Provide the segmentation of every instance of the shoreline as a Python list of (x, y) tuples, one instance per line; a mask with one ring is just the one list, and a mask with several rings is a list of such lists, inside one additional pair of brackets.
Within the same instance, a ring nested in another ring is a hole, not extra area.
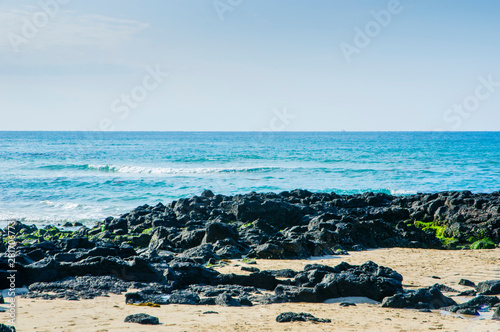
[[(20, 306), (38, 303), (32, 308), (44, 307), (39, 300), (66, 301), (69, 313), (74, 303), (91, 299), (99, 312), (109, 296), (137, 308), (136, 313), (155, 311), (147, 305), (166, 307), (185, 305), (201, 308), (244, 308), (253, 313), (267, 312), (268, 308), (304, 308), (310, 313), (325, 307), (325, 301), (342, 298), (364, 297), (381, 304), (356, 304), (364, 315), (371, 310), (383, 317), (385, 310), (406, 317), (409, 312), (427, 313), (446, 322), (450, 318), (492, 315), (500, 304), (500, 259), (498, 243), (500, 236), (500, 192), (489, 194), (473, 194), (467, 191), (395, 196), (379, 193), (368, 193), (357, 195), (338, 195), (334, 193), (313, 193), (303, 190), (279, 193), (253, 193), (231, 196), (216, 195), (207, 189), (201, 195), (154, 206), (142, 205), (117, 218), (108, 217), (93, 228), (83, 226), (73, 231), (50, 227), (42, 228), (15, 222), (5, 228), (0, 260), (0, 288), (13, 287), (6, 277), (13, 278), (15, 287), (27, 285), (30, 292), (19, 299)], [(318, 318), (336, 320), (323, 310)], [(467, 288), (462, 287), (462, 279), (467, 279)], [(159, 315), (163, 323), (168, 317)], [(263, 325), (271, 324), (267, 318)], [(435, 312), (447, 312), (444, 316)]]
[[(90, 227), (110, 216), (117, 218), (138, 206), (152, 203), (145, 201), (135, 203), (141, 205), (135, 205), (131, 204), (128, 208), (124, 207), (119, 208), (112, 207), (116, 211), (102, 214), (98, 217), (93, 217), (83, 216), (79, 218), (54, 219), (54, 211), (42, 217), (37, 216), (34, 220), (32, 215), (16, 217), (12, 216), (0, 218), (0, 228), (6, 227), (10, 222), (19, 221), (23, 223), (34, 224), (41, 226), (51, 226), (62, 227), (67, 223), (80, 223), (88, 227)], [(498, 194), (499, 190), (481, 191), (458, 190), (442, 191), (429, 191), (419, 192), (412, 190), (406, 190), (381, 189), (374, 191), (361, 191), (353, 193), (348, 193), (333, 191), (312, 191), (312, 193), (323, 194), (334, 194), (341, 197), (347, 197), (362, 196), (371, 193), (388, 195), (392, 197), (407, 197), (419, 195), (436, 195), (448, 193), (469, 193), (473, 195), (484, 195), (489, 196)], [(177, 200), (189, 199), (198, 196), (194, 194), (186, 197), (171, 197), (162, 200), (156, 199), (155, 202), (168, 205)], [(241, 192), (224, 195), (228, 197), (243, 196), (248, 192)], [(89, 203), (68, 202), (58, 204), (74, 204), (76, 209), (81, 204), (85, 205)], [(287, 192), (292, 192), (296, 190), (301, 190), (309, 192), (309, 189), (296, 189)], [(277, 191), (263, 192), (265, 193), (281, 194)], [(60, 210), (64, 214), (68, 212), (67, 210)], [(15, 214), (10, 211), (6, 213), (12, 215)], [(110, 208), (109, 206), (101, 208)]]

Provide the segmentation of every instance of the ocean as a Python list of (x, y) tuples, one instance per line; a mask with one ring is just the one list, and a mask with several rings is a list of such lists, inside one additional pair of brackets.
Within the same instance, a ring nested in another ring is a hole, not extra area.
[(119, 215), (143, 204), (167, 203), (176, 199), (200, 194), (206, 188), (217, 194), (231, 194), (257, 192), (279, 192), (298, 188), (321, 192), (335, 192), (339, 194), (361, 193), (368, 191), (404, 195), (420, 192), (433, 192), (453, 190), (467, 190), (486, 193), (500, 190), (500, 132), (105, 132), (0, 132), (0, 222), (5, 223), (10, 220), (37, 223), (58, 223), (79, 221), (88, 224), (106, 217)]

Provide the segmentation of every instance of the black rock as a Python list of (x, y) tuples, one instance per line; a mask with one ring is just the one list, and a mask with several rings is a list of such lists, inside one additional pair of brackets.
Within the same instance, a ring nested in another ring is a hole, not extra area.
[(157, 250), (168, 249), (170, 245), (170, 241), (166, 238), (171, 234), (170, 230), (165, 227), (161, 226), (154, 228), (154, 229), (148, 246), (149, 250)]
[(329, 319), (325, 319), (317, 318), (312, 315), (308, 313), (302, 313), (287, 312), (279, 314), (276, 318), (276, 321), (280, 323), (291, 322), (300, 321), (304, 322), (306, 321), (310, 321), (318, 323), (329, 323), (332, 321)]
[(384, 298), (382, 303), (382, 307), (401, 308), (426, 309), (436, 309), (456, 305), (456, 302), (450, 298), (443, 295), (439, 289), (435, 287), (428, 288), (424, 288), (413, 291), (408, 291), (396, 294), (392, 296)]
[(287, 227), (294, 226), (301, 222), (301, 217), (300, 208), (293, 204), (277, 200), (251, 200), (243, 199), (238, 201), (231, 206), (229, 211), (233, 213), (237, 218), (239, 220), (246, 223), (256, 220), (260, 218), (266, 220), (269, 224), (278, 229), (283, 229)]
[(31, 259), (34, 261), (38, 261), (41, 260), (46, 257), (46, 251), (38, 248), (39, 249), (36, 249), (27, 253), (26, 255)]
[(16, 328), (13, 326), (6, 325), (4, 324), (0, 324), (0, 332), (16, 332)]
[(285, 298), (290, 302), (303, 302), (316, 303), (320, 303), (324, 301), (324, 297), (316, 292), (313, 288), (306, 287), (290, 286), (284, 285), (280, 285), (276, 287), (275, 292), (276, 295)]
[(266, 243), (258, 246), (248, 253), (247, 257), (253, 258), (266, 259), (279, 259), (283, 258), (284, 250), (283, 248), (277, 245), (270, 243)]
[(493, 314), (492, 319), (495, 320), (499, 320), (500, 322), (500, 306), (499, 308), (498, 306)]
[(218, 260), (221, 258), (215, 254), (213, 248), (213, 244), (202, 244), (202, 245), (188, 249), (184, 251), (177, 256), (180, 258), (185, 258), (190, 259), (198, 263), (203, 264), (207, 263), (210, 260)]
[(122, 243), (119, 248), (119, 253), (120, 257), (125, 258), (133, 256), (136, 256), (137, 254), (133, 247), (129, 244), (125, 243)]
[(74, 253), (56, 253), (58, 254), (54, 255), (54, 259), (58, 262), (73, 262), (77, 261), (77, 255)]
[(206, 231), (202, 243), (214, 243), (219, 240), (223, 240), (228, 238), (232, 239), (237, 240), (239, 236), (238, 231), (234, 228), (230, 226), (220, 222), (212, 222), (207, 224)]
[(454, 305), (444, 308), (444, 310), (452, 312), (465, 314), (470, 315), (478, 315), (478, 310), (485, 306), (487, 307), (491, 307), (499, 303), (500, 303), (500, 299), (495, 296), (490, 296), (480, 295), (464, 303)]
[(476, 296), (477, 293), (476, 290), (472, 289), (470, 290), (468, 290), (458, 293), (457, 296)]
[(199, 264), (186, 262), (171, 262), (164, 272), (164, 276), (167, 282), (178, 288), (186, 287), (193, 284), (202, 284), (209, 285), (215, 282), (218, 277), (219, 277), (220, 273), (214, 270), (205, 267)]
[(80, 248), (81, 249), (92, 249), (95, 245), (94, 243), (89, 241), (90, 240), (86, 237), (75, 237), (71, 238), (66, 238), (61, 240), (60, 245), (62, 248), (62, 250), (66, 252), (72, 249)]
[(209, 198), (213, 198), (215, 196), (213, 192), (210, 190), (204, 190), (201, 194), (200, 196), (203, 197)]
[(195, 293), (191, 291), (184, 290), (182, 291), (174, 291), (170, 296), (168, 300), (169, 304), (181, 304), (194, 305), (199, 304), (200, 300), (199, 296)]
[(443, 284), (434, 284), (432, 287), (439, 289), (442, 292), (453, 292), (458, 293), (458, 291), (450, 287)]
[(258, 288), (269, 290), (274, 290), (279, 283), (274, 276), (269, 275), (261, 272), (253, 273), (249, 275), (223, 274), (219, 275), (215, 281), (218, 284), (235, 285), (248, 286), (252, 286)]
[(479, 315), (477, 310), (473, 308), (463, 308), (455, 311), (455, 313), (459, 314), (468, 315)]
[(356, 306), (356, 304), (355, 303), (347, 302), (341, 302), (339, 305), (342, 307)]
[[(339, 273), (330, 273), (326, 274), (321, 282), (314, 287), (315, 292), (324, 298), (323, 299), (353, 296), (363, 296), (380, 302), (384, 297), (391, 296), (398, 292), (402, 292), (402, 276), (394, 270), (380, 266), (372, 262), (368, 262), (362, 265), (353, 267)], [(346, 266), (339, 266), (338, 269), (345, 267)]]
[(261, 272), (267, 274), (280, 278), (295, 278), (298, 273), (298, 272), (295, 271), (290, 269), (281, 269), (279, 270), (265, 270)]
[(197, 228), (193, 229), (187, 228), (182, 230), (180, 234), (172, 240), (176, 247), (184, 249), (188, 249), (200, 245), (206, 233), (204, 229), (199, 229)]
[(134, 323), (152, 325), (158, 325), (160, 320), (156, 317), (143, 313), (138, 313), (140, 314), (135, 314), (127, 316), (124, 321), (130, 323)]
[(460, 279), (459, 283), (457, 284), (470, 287), (476, 287), (475, 283), (467, 279)]
[(226, 293), (222, 293), (216, 297), (215, 302), (217, 305), (224, 306), (232, 306), (236, 307), (237, 306), (241, 306), (240, 302), (231, 297), (230, 295)]
[(481, 295), (499, 295), (500, 293), (500, 280), (489, 280), (491, 281), (487, 281), (478, 283), (477, 288), (477, 293)]
[(44, 293), (52, 293), (65, 294), (68, 296), (73, 296), (79, 298), (92, 298), (96, 296), (102, 296), (110, 293), (115, 294), (120, 294), (128, 289), (132, 285), (112, 276), (84, 276), (82, 277), (71, 277), (52, 282), (40, 282), (34, 283), (29, 286), (30, 293), (36, 296), (32, 297), (42, 297)]

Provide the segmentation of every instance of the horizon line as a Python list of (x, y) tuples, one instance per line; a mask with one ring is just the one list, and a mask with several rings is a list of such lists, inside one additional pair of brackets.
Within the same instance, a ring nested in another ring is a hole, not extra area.
[(304, 130), (292, 131), (284, 130), (276, 131), (268, 130), (270, 131), (240, 130), (242, 131), (234, 130), (160, 130), (121, 130), (113, 131), (91, 130), (6, 130), (0, 129), (0, 132), (61, 132), (76, 133), (80, 132), (99, 133), (124, 133), (128, 132), (145, 133), (341, 133), (345, 132), (354, 133), (429, 133), (469, 133), (482, 132), (495, 133), (500, 132), (500, 130), (472, 130), (464, 131), (442, 130), (439, 131), (435, 130)]

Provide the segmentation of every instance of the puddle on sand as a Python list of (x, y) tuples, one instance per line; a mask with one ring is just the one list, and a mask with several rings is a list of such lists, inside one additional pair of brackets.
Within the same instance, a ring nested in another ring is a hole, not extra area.
[[(18, 296), (23, 295), (28, 293), (29, 291), (27, 287), (24, 287), (20, 288), (15, 288), (15, 296)], [(11, 297), (9, 293), (10, 293), (10, 289), (2, 289), (4, 290), (0, 290), (0, 293), (4, 298)]]
[(380, 302), (378, 302), (369, 298), (365, 297), (342, 297), (338, 298), (333, 298), (325, 300), (323, 303), (339, 303), (346, 302), (358, 304), (380, 304)]
[[(494, 309), (490, 310), (489, 311), (487, 306), (483, 306), (480, 310), (478, 310), (479, 315), (466, 315), (454, 313), (442, 310), (438, 311), (442, 314), (441, 315), (457, 317), (467, 319), (480, 320), (484, 319), (488, 319), (488, 320), (492, 318), (494, 311)], [(470, 300), (475, 298), (475, 296), (453, 296), (452, 298), (459, 304), (464, 303)]]
[(481, 320), (485, 319), (487, 320), (491, 320), (494, 312), (494, 310), (487, 311), (487, 307), (478, 311), (480, 315), (464, 315), (450, 312), (442, 310), (439, 311), (441, 315), (445, 316), (449, 316), (467, 319), (477, 320)]
[(322, 256), (312, 256), (306, 259), (309, 260), (321, 260), (334, 259), (338, 259), (342, 258), (342, 256), (336, 255), (326, 255)]

